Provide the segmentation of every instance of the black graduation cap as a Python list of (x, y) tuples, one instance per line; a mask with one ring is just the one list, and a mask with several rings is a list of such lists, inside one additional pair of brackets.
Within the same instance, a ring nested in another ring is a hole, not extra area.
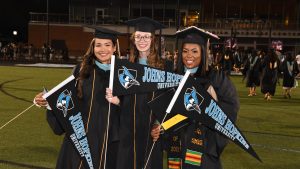
[(166, 26), (165, 26), (159, 22), (147, 17), (140, 17), (135, 19), (129, 20), (126, 23), (130, 26), (134, 26), (136, 31), (148, 32), (152, 33), (156, 31), (155, 30), (166, 28)]
[(194, 43), (202, 45), (206, 45), (208, 39), (220, 39), (218, 36), (212, 33), (194, 26), (190, 26), (182, 30), (177, 31), (176, 34), (179, 39), (182, 39), (182, 42), (185, 43)]
[(121, 35), (121, 33), (116, 31), (101, 27), (97, 26), (84, 26), (95, 30), (94, 35), (95, 38), (106, 39), (110, 39), (114, 41), (118, 40), (117, 39), (117, 36), (120, 35)]
[[(205, 73), (208, 69), (208, 64), (207, 59), (208, 53), (207, 55), (207, 50), (209, 46), (209, 39), (220, 39), (218, 36), (212, 33), (194, 26), (191, 26), (184, 29), (177, 31), (175, 35), (177, 36), (177, 40), (181, 40), (182, 42), (182, 44), (187, 43), (193, 43), (198, 44), (201, 46), (202, 60), (200, 66), (199, 64), (200, 69), (197, 70), (196, 74), (200, 75), (204, 75)], [(183, 72), (184, 68), (182, 61), (181, 50), (179, 53), (178, 59), (178, 63), (177, 68), (179, 72)]]

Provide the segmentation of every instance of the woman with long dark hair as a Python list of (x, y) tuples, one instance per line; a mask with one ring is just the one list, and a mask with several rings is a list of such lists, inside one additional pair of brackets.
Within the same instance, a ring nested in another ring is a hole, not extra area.
[(261, 87), (261, 91), (264, 95), (264, 98), (269, 101), (270, 99), (271, 101), (271, 97), (274, 96), (276, 90), (276, 86), (278, 78), (279, 69), (280, 61), (277, 56), (274, 50), (269, 50), (268, 54), (265, 56), (262, 62), (262, 72)]
[[(79, 101), (79, 109), (82, 113), (85, 130), (89, 144), (94, 168), (98, 168), (100, 169), (104, 168), (105, 155), (107, 156), (106, 161), (106, 168), (113, 169), (116, 167), (116, 156), (119, 138), (118, 132), (119, 124), (119, 106), (112, 104), (111, 106), (109, 135), (108, 142), (106, 136), (107, 126), (107, 122), (109, 107), (109, 103), (106, 96), (106, 89), (109, 83), (110, 63), (111, 56), (117, 51), (117, 36), (119, 33), (114, 31), (102, 28), (96, 28), (95, 36), (91, 41), (81, 63), (74, 68), (73, 73), (77, 81), (77, 90)], [(69, 138), (65, 137), (60, 150), (56, 168), (59, 169), (84, 169), (83, 163), (78, 152), (77, 153)], [(53, 110), (47, 110), (47, 120), (54, 133), (58, 135), (64, 134), (65, 132), (61, 125), (55, 116)], [(39, 93), (35, 98), (34, 101), (36, 105), (45, 107), (48, 105), (47, 101), (42, 98), (43, 93)], [(105, 146), (106, 140), (108, 143), (107, 154), (105, 154)]]

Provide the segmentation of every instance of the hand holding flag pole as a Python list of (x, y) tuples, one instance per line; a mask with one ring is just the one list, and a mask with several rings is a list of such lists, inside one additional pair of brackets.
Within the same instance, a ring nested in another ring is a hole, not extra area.
[[(190, 74), (189, 70), (188, 72), (187, 70), (186, 72), (182, 79), (181, 80), (179, 85), (169, 105), (167, 109), (164, 117), (160, 125), (164, 122), (167, 115), (168, 114), (170, 113), (180, 93), (180, 92), (182, 89), (186, 81)], [(156, 141), (152, 143), (152, 145), (146, 162), (143, 169), (146, 169), (147, 166), (152, 153), (153, 149), (155, 145)]]

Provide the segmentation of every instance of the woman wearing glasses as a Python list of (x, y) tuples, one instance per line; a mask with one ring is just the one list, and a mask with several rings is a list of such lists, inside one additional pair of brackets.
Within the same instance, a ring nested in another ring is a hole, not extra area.
[[(156, 93), (154, 92), (150, 92), (148, 93), (139, 93), (125, 96), (120, 99), (121, 112), (120, 115), (120, 140), (118, 158), (117, 169), (140, 169), (144, 167), (149, 151), (148, 151), (152, 144), (152, 140), (150, 136), (150, 131), (154, 121), (152, 113), (146, 104), (155, 97)], [(129, 61), (135, 63), (146, 65), (157, 68), (163, 69), (164, 65), (163, 61), (157, 53), (157, 47), (156, 43), (155, 30), (164, 28), (164, 26), (158, 22), (146, 17), (136, 18), (127, 22), (129, 26), (135, 26), (135, 31), (131, 37), (132, 47), (130, 52)], [(149, 163), (147, 167), (158, 169), (162, 167), (162, 161), (151, 159), (151, 161), (155, 161), (159, 163)], [(112, 103), (119, 103), (118, 98), (112, 96), (111, 92), (108, 88), (107, 95), (111, 100)], [(159, 149), (155, 150), (153, 151), (159, 151)]]

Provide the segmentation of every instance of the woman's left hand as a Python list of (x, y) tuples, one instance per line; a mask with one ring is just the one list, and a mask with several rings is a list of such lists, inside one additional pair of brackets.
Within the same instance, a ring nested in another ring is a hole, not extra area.
[(113, 96), (112, 94), (112, 90), (108, 88), (106, 88), (106, 93), (105, 97), (108, 102), (116, 105), (120, 105), (120, 101), (118, 97), (117, 96)]

